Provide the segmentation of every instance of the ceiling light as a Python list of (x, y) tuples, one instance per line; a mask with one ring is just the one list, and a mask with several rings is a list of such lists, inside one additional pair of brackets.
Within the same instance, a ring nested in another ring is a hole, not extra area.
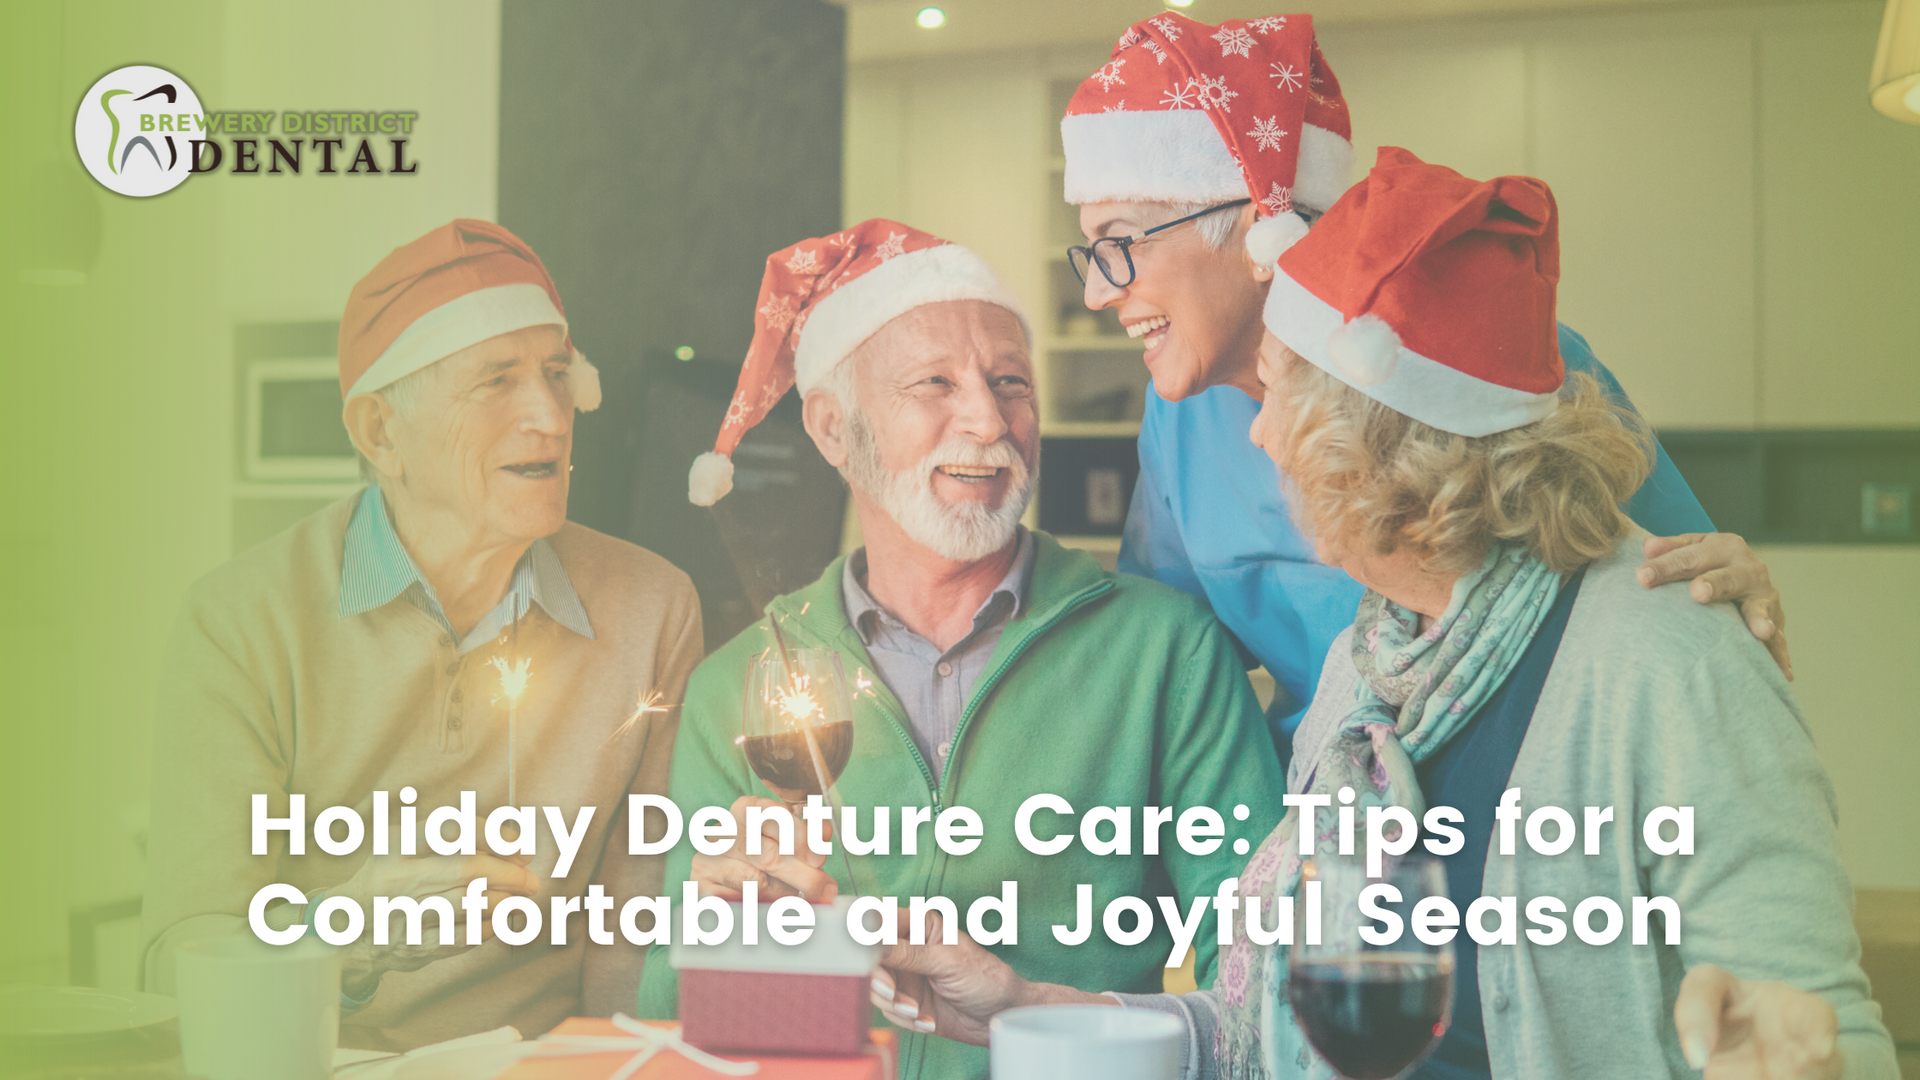
[(1912, 124), (1920, 124), (1920, 0), (1888, 0), (1870, 82), (1871, 101), (1874, 107), (1886, 116)]
[(1168, 7), (1183, 9), (1191, 7), (1195, 0), (1163, 0)]
[(947, 17), (943, 9), (931, 6), (920, 9), (916, 15), (916, 24), (924, 29), (935, 29), (945, 25)]

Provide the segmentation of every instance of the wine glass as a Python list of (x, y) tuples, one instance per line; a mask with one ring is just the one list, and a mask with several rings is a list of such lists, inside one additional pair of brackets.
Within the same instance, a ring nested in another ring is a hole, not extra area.
[[(1387, 859), (1378, 878), (1368, 878), (1361, 859), (1326, 856), (1304, 862), (1295, 900), (1295, 937), (1288, 955), (1287, 995), (1299, 1026), (1314, 1050), (1342, 1076), (1352, 1080), (1386, 1080), (1407, 1075), (1440, 1041), (1450, 1022), (1454, 958), (1453, 944), (1427, 945), (1413, 933), (1412, 911), (1422, 899), (1447, 896), (1444, 863), (1426, 854)], [(1381, 933), (1383, 924), (1359, 912), (1362, 891), (1382, 884), (1398, 889), (1398, 901), (1375, 895), (1374, 904), (1399, 916), (1402, 932), (1397, 940), (1381, 946), (1361, 937), (1363, 927)], [(1307, 944), (1309, 882), (1319, 882), (1321, 931), (1319, 944)]]
[(839, 651), (823, 648), (796, 648), (784, 652), (771, 648), (754, 659), (749, 666), (743, 709), (743, 746), (751, 769), (783, 802), (799, 805), (812, 795), (827, 796), (851, 757), (853, 743), (851, 708)]

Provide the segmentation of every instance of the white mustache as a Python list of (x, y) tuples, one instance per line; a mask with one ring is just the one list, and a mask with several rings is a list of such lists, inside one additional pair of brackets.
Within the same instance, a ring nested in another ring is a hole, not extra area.
[(952, 465), (985, 468), (1005, 468), (1016, 471), (1016, 475), (1024, 474), (1028, 465), (1014, 446), (1004, 439), (983, 445), (963, 437), (951, 437), (944, 441), (923, 459), (920, 470), (924, 475), (943, 465)]

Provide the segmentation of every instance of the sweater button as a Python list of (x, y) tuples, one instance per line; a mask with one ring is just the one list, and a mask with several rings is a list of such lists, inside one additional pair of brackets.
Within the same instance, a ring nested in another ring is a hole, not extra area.
[(950, 677), (952, 674), (952, 665), (948, 662), (941, 662), (937, 667), (938, 674), (942, 677)]
[(1502, 993), (1496, 993), (1491, 1000), (1492, 1009), (1496, 1012), (1504, 1012), (1509, 1008), (1510, 1000), (1506, 994)]

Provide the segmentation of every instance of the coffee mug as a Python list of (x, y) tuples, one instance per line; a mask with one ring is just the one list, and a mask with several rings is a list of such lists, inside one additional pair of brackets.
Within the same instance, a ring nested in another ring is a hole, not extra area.
[(341, 967), (337, 950), (309, 937), (288, 946), (270, 946), (250, 936), (228, 936), (187, 942), (176, 951), (176, 966), (181, 1052), (188, 1075), (206, 1080), (324, 1080), (331, 1076), (333, 1054), (338, 1038)]
[(1092, 1005), (1060, 1005), (1016, 1008), (999, 1014), (989, 1024), (992, 1080), (1175, 1080), (1183, 1073), (1184, 1026), (1172, 1016), (1158, 1012)]

